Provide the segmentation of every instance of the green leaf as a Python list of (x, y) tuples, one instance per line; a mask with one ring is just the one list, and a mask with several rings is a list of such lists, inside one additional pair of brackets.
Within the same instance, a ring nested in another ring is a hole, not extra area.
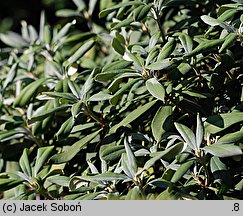
[(125, 149), (123, 145), (119, 145), (107, 144), (109, 145), (105, 145), (101, 146), (100, 151), (100, 155), (99, 153), (100, 159), (107, 161), (112, 161), (117, 159), (121, 157), (122, 153), (126, 152), (125, 151)]
[(147, 69), (152, 70), (161, 70), (166, 68), (170, 66), (174, 63), (174, 60), (170, 58), (168, 58), (152, 63), (146, 67)]
[(111, 99), (113, 96), (113, 95), (108, 94), (110, 93), (103, 92), (99, 92), (91, 96), (88, 100), (89, 101), (102, 101)]
[(216, 19), (206, 15), (202, 15), (204, 16), (201, 16), (201, 19), (207, 24), (211, 26), (216, 26), (221, 24), (221, 22)]
[(204, 53), (205, 52), (210, 51), (214, 48), (220, 45), (224, 42), (224, 39), (212, 39), (214, 40), (205, 41), (201, 43), (193, 50), (189, 53), (185, 55), (185, 57), (189, 57), (194, 56), (198, 54)]
[(151, 124), (151, 127), (153, 135), (156, 141), (158, 142), (161, 140), (162, 136), (165, 132), (169, 130), (171, 122), (172, 108), (171, 106), (163, 106), (159, 108), (154, 117)]
[(5, 130), (7, 131), (3, 130), (5, 131), (0, 131), (0, 143), (3, 142), (5, 142), (13, 138), (19, 138), (24, 136), (24, 133), (21, 132), (17, 130)]
[(95, 7), (97, 3), (97, 0), (90, 0), (89, 3), (89, 11), (88, 9), (89, 14), (93, 14)]
[(39, 39), (40, 41), (44, 41), (45, 33), (45, 12), (43, 11), (41, 11), (40, 21), (39, 30)]
[(92, 192), (94, 193), (89, 193), (78, 197), (78, 198), (75, 199), (79, 200), (95, 200), (97, 197), (101, 192)]
[(0, 178), (0, 192), (3, 192), (9, 190), (13, 188), (15, 188), (19, 185), (23, 183), (23, 180), (7, 179)]
[(208, 133), (213, 134), (215, 134), (222, 131), (235, 124), (243, 121), (243, 114), (242, 112), (238, 112), (236, 113), (226, 113), (218, 115), (216, 115), (208, 117), (204, 124), (205, 129)]
[(56, 185), (59, 185), (64, 187), (68, 187), (69, 185), (70, 177), (65, 176), (55, 175), (56, 176), (51, 176), (46, 179), (47, 181)]
[(19, 164), (21, 168), (24, 173), (25, 174), (29, 177), (33, 176), (32, 175), (32, 172), (28, 157), (28, 151), (29, 153), (28, 149), (25, 148), (23, 152), (21, 158), (20, 156)]
[(78, 101), (78, 102), (73, 104), (71, 110), (72, 118), (75, 120), (79, 115), (82, 111), (83, 102), (82, 101)]
[(134, 1), (128, 1), (130, 2), (126, 2), (118, 4), (114, 6), (101, 11), (99, 14), (99, 17), (102, 18), (106, 16), (112, 12), (121, 8), (129, 6), (133, 6), (133, 5), (137, 6), (143, 4), (142, 2)]
[(197, 92), (193, 91), (183, 90), (182, 93), (185, 94), (186, 94), (193, 97), (203, 98), (203, 99), (207, 98), (207, 97), (206, 93)]
[(94, 182), (107, 181), (115, 181), (128, 179), (126, 178), (128, 177), (122, 174), (109, 172), (105, 172), (107, 173), (96, 174), (84, 176), (75, 176), (70, 180), (73, 181), (79, 180), (86, 181)]
[(62, 163), (70, 161), (78, 152), (89, 144), (89, 142), (97, 136), (101, 130), (98, 130), (86, 136), (75, 143), (71, 146), (65, 151), (61, 153), (53, 155), (50, 159), (53, 163)]
[(113, 26), (111, 30), (116, 30), (122, 28), (120, 27), (128, 26), (134, 21), (132, 17), (130, 17), (126, 19), (119, 22)]
[(3, 83), (3, 89), (6, 89), (13, 81), (17, 73), (17, 69), (18, 63), (14, 63), (8, 72), (7, 76)]
[(77, 6), (79, 11), (82, 11), (86, 6), (83, 0), (72, 0), (76, 6)]
[(83, 131), (83, 130), (91, 128), (95, 126), (97, 124), (95, 122), (91, 122), (91, 123), (82, 124), (76, 125), (74, 126), (71, 132), (71, 133), (75, 133)]
[(214, 181), (216, 181), (223, 185), (225, 184), (227, 185), (231, 185), (232, 183), (232, 179), (229, 171), (228, 170), (226, 165), (221, 161), (219, 157), (213, 156), (210, 161), (210, 168), (214, 178)]
[(225, 144), (234, 143), (238, 142), (243, 139), (243, 128), (242, 126), (241, 130), (233, 133), (229, 133), (224, 135), (225, 136), (220, 137), (218, 141), (217, 140), (217, 144)]
[(46, 147), (43, 147), (39, 148), (37, 152), (37, 156), (34, 168), (34, 177), (37, 177), (37, 175), (43, 165), (44, 165), (53, 149), (54, 149), (54, 146), (50, 146)]
[(125, 48), (123, 44), (115, 37), (114, 37), (112, 41), (112, 46), (115, 51), (119, 54), (123, 56), (125, 52)]
[(150, 79), (146, 81), (146, 86), (148, 90), (151, 94), (152, 95), (156, 98), (159, 99), (164, 102), (165, 94), (165, 89), (162, 84), (158, 82), (156, 78), (150, 78)]
[(81, 96), (81, 90), (79, 86), (76, 82), (73, 81), (68, 79), (68, 86), (72, 93), (76, 98), (80, 98)]
[(172, 183), (175, 183), (179, 181), (183, 176), (190, 168), (193, 164), (195, 162), (191, 160), (189, 161), (188, 161), (180, 165), (180, 166), (176, 171), (173, 176), (171, 180)]
[(197, 114), (197, 121), (196, 136), (196, 143), (197, 149), (200, 149), (201, 144), (203, 140), (204, 135), (204, 131), (200, 116), (201, 115)]
[(26, 42), (19, 34), (18, 34), (14, 32), (10, 31), (6, 33), (1, 33), (0, 36), (1, 41), (7, 45), (11, 46), (12, 47), (21, 48), (27, 46), (28, 46), (27, 40)]
[(67, 60), (64, 64), (64, 66), (68, 66), (71, 65), (82, 57), (86, 52), (92, 48), (94, 44), (95, 44), (93, 40), (90, 40), (86, 42), (71, 56), (71, 57), (67, 59)]
[(230, 34), (226, 36), (225, 40), (222, 45), (220, 49), (219, 48), (219, 53), (221, 53), (225, 50), (231, 47), (235, 42), (237, 38), (237, 34), (235, 33), (230, 33)]
[(143, 168), (144, 170), (148, 170), (151, 166), (153, 166), (156, 161), (160, 159), (162, 159), (168, 161), (173, 161), (178, 154), (184, 151), (185, 147), (185, 146), (183, 142), (180, 142), (176, 144), (163, 151), (152, 153), (151, 156), (152, 158), (148, 160), (145, 164)]
[(65, 104), (58, 107), (54, 108), (53, 108), (49, 110), (42, 109), (36, 113), (32, 116), (30, 121), (29, 122), (30, 124), (36, 121), (40, 121), (48, 117), (54, 113), (59, 111), (63, 111), (69, 108), (71, 106), (69, 105)]
[(49, 79), (47, 78), (42, 78), (37, 80), (36, 80), (30, 84), (25, 87), (16, 98), (14, 102), (14, 106), (16, 107), (18, 106), (22, 107), (28, 104), (33, 97), (34, 97), (36, 92), (41, 85)]
[(189, 147), (193, 149), (194, 150), (198, 150), (198, 147), (196, 143), (196, 138), (192, 130), (190, 129), (186, 126), (179, 123), (174, 123), (176, 128), (182, 137)]
[(242, 155), (242, 152), (240, 148), (239, 147), (232, 144), (212, 144), (212, 145), (204, 147), (203, 149), (207, 152), (215, 156), (220, 157), (229, 157), (238, 155)]
[(144, 5), (142, 5), (136, 8), (133, 13), (133, 17), (134, 21), (140, 21), (147, 17), (148, 14), (153, 4), (151, 2), (150, 4)]
[(134, 78), (136, 79), (130, 78), (132, 79), (128, 79), (130, 80), (125, 84), (110, 98), (110, 102), (112, 105), (116, 105), (118, 103), (119, 99), (122, 95), (123, 91), (124, 92), (135, 83), (139, 80), (141, 80), (141, 78)]
[(232, 1), (243, 4), (243, 0), (232, 0)]
[(156, 100), (152, 101), (142, 106), (141, 106), (134, 110), (130, 113), (119, 123), (115, 125), (110, 128), (110, 133), (115, 133), (118, 128), (122, 126), (126, 126), (132, 122), (148, 110), (156, 103)]
[(146, 59), (145, 66), (147, 66), (152, 63), (156, 60), (159, 52), (159, 48), (156, 46), (154, 46), (150, 51)]
[(179, 38), (184, 49), (186, 53), (190, 53), (192, 50), (193, 46), (193, 42), (191, 38), (188, 34), (184, 33), (180, 33), (179, 36)]
[(79, 42), (83, 42), (96, 36), (96, 34), (91, 32), (86, 32), (82, 33), (77, 33), (67, 37), (59, 43), (62, 44), (66, 44), (64, 45), (69, 44), (74, 42), (78, 43)]
[[(135, 80), (140, 80), (138, 79), (129, 79), (129, 81), (120, 88), (120, 84), (124, 78), (131, 77), (131, 78), (134, 77), (141, 77), (141, 74), (139, 73), (131, 72), (133, 73), (128, 73), (124, 72), (124, 73), (118, 75), (118, 77), (114, 79), (112, 83), (109, 85), (107, 89), (112, 93), (115, 93), (119, 88), (122, 89), (126, 90), (126, 89), (132, 85), (137, 81)], [(128, 84), (129, 83), (131, 84)], [(124, 87), (125, 86), (127, 87)]]
[(138, 170), (138, 168), (135, 156), (129, 144), (127, 139), (125, 139), (124, 142), (126, 152), (126, 156), (127, 160), (126, 159), (128, 170), (129, 168), (129, 174), (130, 172), (132, 176), (129, 177), (132, 177), (134, 179)]
[(59, 130), (57, 131), (56, 136), (58, 141), (59, 141), (65, 138), (70, 134), (74, 124), (74, 119), (72, 115), (71, 117), (66, 120), (61, 126)]
[(170, 56), (173, 52), (175, 50), (176, 44), (176, 40), (173, 38), (170, 40), (165, 44), (160, 52), (160, 54), (158, 56), (158, 61), (160, 61), (169, 57), (170, 57)]
[(219, 171), (223, 171), (227, 170), (227, 166), (223, 163), (221, 162), (220, 158), (213, 156), (210, 161), (210, 166), (212, 173)]
[(98, 69), (94, 68), (91, 73), (86, 80), (81, 90), (80, 96), (81, 102), (82, 100), (85, 104), (87, 101), (87, 95), (90, 90), (91, 90), (93, 81), (93, 78), (94, 74), (98, 71), (96, 70)]
[(121, 166), (123, 171), (130, 179), (134, 179), (135, 177), (135, 173), (133, 173), (129, 166), (128, 159), (128, 157), (126, 153), (123, 153), (121, 159), (122, 159), (121, 162)]
[(54, 35), (52, 42), (55, 43), (59, 42), (62, 38), (63, 40), (63, 36), (64, 38), (70, 29), (71, 27), (71, 26), (75, 24), (76, 22), (77, 21), (72, 21), (74, 22), (68, 23), (61, 28), (56, 35)]
[(67, 100), (74, 101), (78, 100), (78, 98), (74, 95), (71, 93), (55, 92), (43, 92), (42, 95), (46, 95), (54, 98), (59, 98), (63, 99), (62, 98)]
[(179, 197), (175, 192), (171, 191), (167, 188), (166, 190), (161, 193), (157, 196), (156, 200), (178, 200), (179, 198)]
[[(131, 67), (132, 62), (127, 61), (123, 60), (119, 60), (115, 61), (109, 64), (107, 64), (102, 68), (102, 72), (108, 72), (113, 71), (111, 72), (118, 71), (119, 73), (120, 69), (125, 69), (129, 68), (130, 65)], [(99, 75), (98, 73), (97, 77)]]
[(55, 15), (58, 17), (66, 17), (79, 16), (80, 14), (78, 11), (70, 9), (61, 9), (57, 11), (56, 10)]
[(209, 16), (205, 15), (201, 16), (201, 19), (206, 23), (211, 26), (219, 26), (225, 29), (230, 32), (234, 32), (234, 27), (224, 22), (218, 18), (219, 19), (215, 19)]
[(142, 191), (140, 190), (139, 186), (136, 186), (132, 188), (128, 193), (125, 198), (125, 200), (145, 200), (146, 198)]

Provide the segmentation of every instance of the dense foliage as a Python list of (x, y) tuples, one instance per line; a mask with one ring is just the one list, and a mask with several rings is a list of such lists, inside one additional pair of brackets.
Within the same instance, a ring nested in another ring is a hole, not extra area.
[(0, 190), (3, 199), (181, 199), (243, 199), (243, 160), (242, 156), (243, 142), (243, 78), (242, 73), (243, 57), (243, 0), (228, 1), (164, 0), (123, 1), (111, 0), (92, 1), (72, 0), (77, 9), (61, 9), (56, 12), (57, 17), (63, 17), (68, 22), (63, 25), (49, 26), (43, 11), (41, 15), (39, 31), (22, 21), (21, 34), (9, 32), (0, 35), (0, 40), (8, 46), (0, 51)]

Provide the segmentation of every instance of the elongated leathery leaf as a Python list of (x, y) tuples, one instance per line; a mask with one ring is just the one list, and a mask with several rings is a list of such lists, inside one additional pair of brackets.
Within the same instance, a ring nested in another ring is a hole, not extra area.
[(243, 112), (239, 112), (235, 113), (226, 113), (218, 115), (216, 115), (208, 117), (204, 124), (205, 130), (210, 133), (213, 134), (215, 134), (222, 131), (235, 124), (243, 121)]
[(111, 161), (116, 159), (120, 157), (122, 153), (125, 153), (125, 149), (123, 145), (120, 145), (116, 146), (118, 145), (108, 144), (110, 145), (105, 145), (101, 146), (100, 150), (100, 154), (99, 155), (102, 160), (106, 160), (107, 161), (111, 160)]
[(103, 92), (99, 92), (91, 96), (88, 100), (89, 101), (99, 101), (108, 100), (112, 98), (114, 96), (109, 94), (110, 93)]
[(98, 130), (88, 135), (81, 139), (77, 142), (75, 143), (71, 146), (65, 151), (61, 153), (54, 155), (49, 159), (55, 163), (62, 163), (70, 161), (81, 149), (88, 145), (91, 140), (93, 139), (99, 134), (100, 130)]
[(25, 87), (16, 98), (14, 102), (14, 106), (19, 106), (21, 107), (27, 105), (34, 96), (37, 90), (47, 79), (48, 78), (43, 78), (35, 81)]
[(185, 148), (185, 144), (182, 142), (180, 142), (176, 144), (163, 151), (152, 153), (151, 156), (152, 158), (148, 160), (145, 164), (143, 168), (145, 170), (149, 169), (157, 160), (162, 159), (168, 161), (173, 161), (176, 156), (177, 155), (182, 152), (183, 152)]
[(21, 168), (24, 173), (25, 174), (29, 177), (33, 176), (32, 175), (32, 172), (28, 157), (28, 149), (25, 148), (19, 161), (19, 164)]
[(197, 149), (200, 149), (201, 144), (203, 140), (204, 135), (204, 131), (203, 127), (199, 114), (197, 116), (197, 121), (196, 136), (196, 143)]
[(154, 97), (163, 101), (164, 101), (165, 93), (165, 89), (162, 84), (159, 83), (156, 78), (152, 78), (146, 81), (146, 86), (148, 90)]
[(139, 107), (127, 115), (121, 122), (117, 124), (112, 127), (111, 127), (110, 131), (111, 133), (115, 133), (118, 128), (122, 126), (126, 126), (143, 114), (145, 112), (151, 108), (156, 102), (156, 100), (152, 101), (144, 105)]
[(23, 180), (19, 180), (11, 179), (0, 178), (0, 192), (3, 192), (18, 186), (18, 185), (22, 184)]
[(160, 61), (169, 57), (173, 52), (176, 46), (176, 42), (174, 38), (171, 39), (165, 44), (160, 52), (160, 54), (158, 56), (158, 61)]
[(71, 93), (57, 92), (43, 92), (42, 95), (46, 95), (54, 98), (61, 98), (73, 101), (77, 100), (79, 98), (74, 97), (76, 96)]
[(221, 53), (225, 50), (232, 46), (236, 40), (237, 38), (237, 34), (235, 33), (229, 33), (231, 34), (227, 35), (224, 42), (219, 50), (219, 53)]
[(10, 84), (11, 84), (15, 77), (17, 72), (17, 68), (18, 64), (16, 63), (14, 64), (13, 64), (9, 71), (7, 76), (3, 84), (3, 89), (4, 89)]
[(170, 66), (174, 63), (174, 60), (169, 59), (171, 58), (167, 58), (159, 61), (155, 61), (157, 62), (152, 63), (146, 67), (147, 69), (152, 70), (161, 70), (166, 68)]
[(71, 105), (64, 104), (64, 105), (54, 108), (47, 110), (44, 109), (44, 107), (40, 107), (43, 108), (37, 111), (39, 112), (37, 112), (32, 116), (30, 121), (29, 122), (29, 123), (33, 123), (33, 122), (42, 120), (46, 118), (52, 114), (56, 112), (65, 110), (69, 108), (70, 106)]
[(134, 179), (135, 177), (135, 173), (130, 169), (128, 161), (128, 157), (126, 153), (123, 153), (121, 158), (122, 158), (121, 162), (121, 166), (123, 171), (129, 178)]
[(224, 39), (215, 39), (213, 40), (205, 41), (201, 43), (194, 49), (189, 53), (185, 55), (185, 57), (189, 57), (194, 56), (201, 53), (208, 51), (220, 45), (224, 42)]
[(73, 64), (75, 62), (80, 58), (94, 45), (94, 41), (92, 40), (89, 41), (84, 43), (72, 56), (68, 59), (67, 60), (64, 64), (66, 66)]
[(57, 140), (61, 140), (67, 137), (70, 133), (72, 129), (74, 124), (74, 119), (72, 115), (71, 117), (66, 120), (61, 126), (57, 133), (56, 132)]
[(34, 177), (37, 177), (37, 175), (39, 171), (44, 164), (47, 160), (51, 152), (54, 148), (54, 146), (49, 146), (47, 147), (43, 147), (39, 148), (37, 152), (37, 156), (34, 169)]
[(221, 24), (222, 23), (218, 20), (209, 16), (205, 15), (204, 15), (200, 17), (202, 18), (201, 19), (207, 24), (211, 26), (216, 26)]
[(186, 126), (179, 123), (175, 123), (175, 126), (178, 131), (184, 140), (188, 145), (189, 146), (193, 149), (195, 150), (197, 149), (196, 138), (192, 130), (190, 129)]
[(184, 174), (189, 170), (192, 165), (193, 165), (194, 161), (190, 160), (191, 161), (188, 161), (180, 165), (180, 166), (177, 170), (173, 176), (171, 180), (171, 182), (175, 183), (181, 179), (181, 176), (182, 178)]
[(219, 157), (229, 157), (238, 155), (242, 155), (242, 151), (238, 146), (231, 144), (212, 144), (212, 145), (204, 147), (203, 149), (207, 152), (208, 152), (213, 155)]
[(108, 172), (106, 173), (92, 175), (82, 176), (77, 176), (73, 177), (71, 181), (76, 180), (81, 180), (95, 182), (106, 181), (123, 180), (127, 179), (127, 177), (125, 175), (117, 173)]
[(179, 36), (179, 38), (183, 47), (186, 52), (186, 53), (190, 53), (192, 50), (193, 46), (193, 42), (189, 35), (188, 35), (185, 33), (181, 33)]
[(243, 139), (243, 128), (242, 126), (241, 130), (233, 133), (229, 133), (221, 137), (217, 142), (217, 144), (224, 144), (235, 143)]
[(99, 17), (102, 18), (106, 16), (112, 12), (121, 8), (124, 7), (135, 5), (138, 6), (136, 5), (140, 5), (144, 3), (137, 1), (129, 1), (131, 2), (126, 2), (118, 4), (114, 6), (101, 11), (99, 14)]
[(55, 176), (51, 176), (47, 178), (47, 181), (57, 185), (68, 187), (69, 185), (70, 177), (65, 176), (53, 175)]
[(139, 187), (140, 186), (136, 186), (134, 187), (130, 190), (126, 196), (125, 200), (145, 200), (146, 198), (145, 196)]
[(20, 48), (28, 45), (27, 41), (23, 39), (20, 35), (14, 32), (10, 31), (6, 33), (1, 33), (0, 36), (1, 41), (8, 45), (13, 47)]
[(152, 132), (154, 137), (157, 142), (159, 142), (162, 137), (163, 134), (168, 130), (169, 130), (171, 122), (170, 119), (172, 118), (170, 118), (172, 114), (172, 107), (170, 106), (163, 106), (162, 108), (161, 106), (155, 115), (152, 121), (151, 126)]
[(66, 37), (66, 35), (71, 27), (73, 25), (77, 22), (74, 20), (73, 22), (69, 23), (68, 23), (62, 27), (58, 33), (53, 37), (53, 42), (58, 42), (58, 40), (62, 39), (65, 35)]
[(94, 69), (93, 69), (91, 73), (87, 79), (81, 90), (80, 97), (83, 102), (86, 103), (87, 99), (87, 94), (90, 90), (92, 87), (94, 73), (95, 74), (97, 70), (96, 68)]
[(132, 176), (129, 177), (135, 178), (137, 171), (138, 168), (137, 165), (136, 159), (134, 154), (129, 144), (127, 139), (125, 139), (124, 143), (126, 152), (127, 162), (128, 163), (127, 166), (129, 170), (132, 175)]

